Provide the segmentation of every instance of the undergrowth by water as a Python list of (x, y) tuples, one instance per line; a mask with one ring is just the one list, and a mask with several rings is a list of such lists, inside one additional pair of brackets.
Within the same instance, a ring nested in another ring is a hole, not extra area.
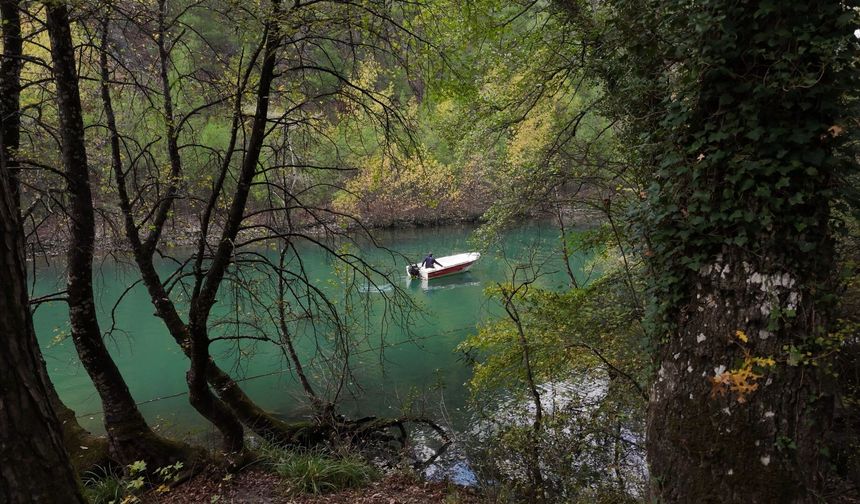
[(289, 493), (310, 493), (317, 494), (367, 486), (381, 476), (380, 472), (364, 459), (354, 454), (335, 454), (318, 450), (300, 451), (269, 445), (261, 447), (261, 458), (282, 480)]
[(83, 496), (89, 504), (107, 504), (116, 502), (120, 502), (121, 498), (125, 495), (126, 487), (122, 479), (122, 474), (110, 467), (103, 468), (99, 467), (94, 471), (90, 471), (86, 473), (82, 481)]

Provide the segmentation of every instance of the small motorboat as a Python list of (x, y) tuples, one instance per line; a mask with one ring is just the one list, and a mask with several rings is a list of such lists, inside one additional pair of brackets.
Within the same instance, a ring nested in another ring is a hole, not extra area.
[(436, 258), (438, 264), (433, 268), (427, 268), (414, 264), (407, 266), (407, 273), (411, 278), (432, 279), (465, 272), (469, 270), (480, 257), (480, 253), (476, 252), (470, 252)]

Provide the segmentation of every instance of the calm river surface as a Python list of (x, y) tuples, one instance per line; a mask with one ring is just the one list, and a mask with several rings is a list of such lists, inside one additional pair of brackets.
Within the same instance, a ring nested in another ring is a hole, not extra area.
[[(385, 269), (426, 313), (415, 319), (408, 332), (390, 323), (383, 327), (374, 314), (361, 329), (371, 335), (353, 351), (351, 389), (343, 398), (341, 411), (348, 415), (396, 415), (406, 403), (421, 403), (427, 415), (439, 417), (443, 411), (456, 430), (466, 428), (468, 392), (464, 385), (471, 375), (470, 367), (454, 349), (481, 323), (499, 315), (500, 309), (487, 300), (483, 289), (505, 279), (509, 270), (499, 254), (503, 251), (508, 260), (522, 259), (536, 249), (538, 258), (548, 261), (542, 270), (555, 273), (542, 277), (539, 283), (547, 287), (564, 287), (566, 282), (558, 252), (558, 232), (553, 227), (531, 224), (508, 233), (497, 248), (483, 252), (483, 258), (466, 274), (424, 283), (406, 280), (405, 261), (369, 248), (360, 253)], [(115, 329), (109, 338), (109, 348), (147, 420), (176, 436), (205, 434), (208, 428), (187, 402), (185, 378), (188, 363), (154, 311), (143, 285), (133, 286), (111, 316), (113, 304), (138, 278), (130, 260), (103, 259), (97, 263), (96, 292), (102, 330), (106, 332), (115, 321)], [(242, 344), (242, 357), (237, 360), (235, 343), (219, 342), (212, 350), (221, 365), (242, 381), (243, 388), (262, 406), (288, 419), (303, 419), (309, 414), (296, 380), (278, 347), (268, 343)], [(62, 399), (79, 414), (81, 425), (95, 432), (103, 432), (100, 401), (86, 373), (79, 364), (71, 340), (61, 338), (69, 329), (67, 308), (62, 302), (41, 305), (36, 312), (35, 325), (51, 376)], [(378, 239), (386, 246), (418, 261), (428, 252), (441, 256), (475, 249), (468, 241), (474, 228), (459, 226), (379, 232)], [(311, 277), (330, 290), (334, 287), (331, 261), (309, 246), (300, 249)], [(317, 344), (312, 334), (298, 335), (296, 344), (320, 390), (332, 379), (326, 366), (314, 366)], [(46, 265), (42, 261), (36, 265), (35, 296), (61, 290), (65, 275), (61, 265)], [(378, 309), (383, 295), (371, 287), (362, 292)], [(163, 275), (172, 270), (169, 264), (161, 264)], [(383, 336), (386, 348), (381, 354), (378, 346)], [(228, 313), (229, 307), (220, 306), (221, 314)], [(573, 264), (575, 271), (581, 271), (581, 264)], [(384, 292), (393, 286), (381, 285)]]

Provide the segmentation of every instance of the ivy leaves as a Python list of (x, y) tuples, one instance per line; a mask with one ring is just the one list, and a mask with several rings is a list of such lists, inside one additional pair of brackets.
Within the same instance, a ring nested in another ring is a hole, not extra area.
[[(851, 188), (837, 185), (856, 169), (845, 155), (847, 119), (855, 109), (856, 67), (858, 43), (852, 32), (858, 24), (855, 2), (764, 2), (748, 3), (655, 1), (648, 6), (661, 17), (636, 16), (631, 1), (612, 1), (614, 26), (622, 26), (626, 37), (604, 64), (628, 103), (617, 101), (608, 111), (625, 122), (626, 140), (640, 152), (641, 169), (653, 178), (646, 205), (639, 217), (643, 236), (651, 246), (655, 276), (652, 286), (655, 330), (664, 331), (700, 268), (727, 252), (746, 258), (759, 269), (789, 268), (811, 279), (827, 274), (828, 263), (817, 259), (829, 253), (830, 205)], [(630, 66), (620, 73), (617, 63), (625, 62)]]

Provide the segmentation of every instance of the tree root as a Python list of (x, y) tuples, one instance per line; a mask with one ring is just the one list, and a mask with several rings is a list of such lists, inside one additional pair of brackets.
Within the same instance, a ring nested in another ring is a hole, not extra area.
[[(370, 416), (352, 420), (348, 420), (341, 416), (334, 416), (323, 422), (309, 422), (303, 427), (297, 429), (295, 439), (300, 440), (300, 446), (305, 448), (325, 443), (334, 445), (341, 444), (358, 445), (372, 443), (383, 443), (396, 442), (402, 450), (409, 446), (409, 432), (407, 428), (408, 424), (424, 425), (434, 431), (441, 441), (441, 446), (435, 450), (433, 455), (426, 460), (414, 462), (413, 467), (418, 470), (424, 469), (433, 463), (447, 451), (452, 441), (446, 430), (433, 420), (423, 417), (407, 415), (395, 418), (383, 418)], [(396, 429), (396, 434), (391, 434), (390, 429)]]

